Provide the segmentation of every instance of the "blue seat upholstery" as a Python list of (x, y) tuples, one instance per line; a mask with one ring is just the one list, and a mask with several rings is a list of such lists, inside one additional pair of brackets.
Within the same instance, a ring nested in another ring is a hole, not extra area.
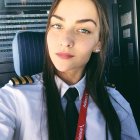
[(45, 33), (43, 32), (24, 31), (23, 31), (22, 32), (18, 32), (15, 36), (12, 44), (13, 54), (13, 58), (15, 71), (17, 75), (21, 76), (26, 75), (31, 75), (42, 72), (43, 64), (44, 55), (45, 41)]

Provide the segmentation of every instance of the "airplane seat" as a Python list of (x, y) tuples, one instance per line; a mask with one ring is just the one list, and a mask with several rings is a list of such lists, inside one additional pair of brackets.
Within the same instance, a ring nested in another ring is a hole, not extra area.
[(14, 67), (15, 71), (18, 76), (29, 75), (29, 76), (42, 72), (43, 66), (44, 55), (45, 41), (45, 32), (41, 32), (27, 31), (21, 31), (17, 33), (16, 34), (12, 43), (13, 55)]

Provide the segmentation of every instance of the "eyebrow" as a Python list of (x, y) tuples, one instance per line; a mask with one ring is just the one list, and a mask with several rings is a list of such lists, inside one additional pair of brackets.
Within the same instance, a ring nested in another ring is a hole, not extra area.
[[(97, 23), (92, 19), (79, 19), (81, 20), (77, 20), (76, 23), (80, 23), (91, 22), (96, 26), (97, 26)], [(64, 18), (61, 17), (57, 15), (53, 15), (50, 17), (54, 17), (62, 21), (65, 21)]]

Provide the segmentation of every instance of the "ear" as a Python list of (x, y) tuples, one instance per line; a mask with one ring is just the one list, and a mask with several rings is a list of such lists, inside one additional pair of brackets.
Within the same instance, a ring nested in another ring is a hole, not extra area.
[(99, 53), (101, 49), (101, 42), (99, 40), (97, 44), (93, 49), (94, 54), (95, 53)]

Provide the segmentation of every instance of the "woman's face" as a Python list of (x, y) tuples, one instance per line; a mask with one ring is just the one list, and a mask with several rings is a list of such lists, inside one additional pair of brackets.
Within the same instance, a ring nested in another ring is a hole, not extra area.
[(92, 53), (92, 52), (96, 52), (96, 50), (100, 49), (99, 33), (100, 31), (98, 14), (96, 8), (94, 4), (91, 0), (61, 0), (61, 1), (52, 16), (50, 22), (50, 24), (47, 36), (47, 41), (49, 53), (51, 59), (54, 65), (59, 72), (69, 72), (67, 71), (76, 72), (83, 72), (86, 65), (89, 60)]

